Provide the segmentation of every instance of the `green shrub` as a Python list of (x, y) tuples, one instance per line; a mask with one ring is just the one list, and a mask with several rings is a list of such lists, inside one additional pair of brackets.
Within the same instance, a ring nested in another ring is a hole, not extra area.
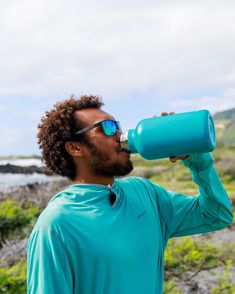
[(196, 241), (191, 237), (186, 237), (179, 239), (172, 239), (168, 242), (168, 246), (165, 252), (165, 277), (167, 281), (174, 276), (177, 277), (181, 277), (185, 271), (192, 271), (196, 272), (200, 270), (211, 268), (217, 266), (217, 262), (216, 258), (218, 254), (216, 248), (212, 246), (207, 244), (203, 241)]
[(15, 294), (22, 294), (26, 293), (26, 278), (27, 274), (26, 267), (26, 260), (20, 260), (18, 263), (13, 266), (9, 268), (0, 268), (0, 293)]
[(169, 281), (164, 283), (164, 288), (163, 293), (166, 294), (173, 294), (171, 293), (178, 294), (182, 294), (182, 291), (177, 289), (177, 286), (175, 285), (173, 281)]
[(235, 292), (235, 282), (234, 284), (231, 280), (230, 274), (231, 275), (232, 260), (230, 259), (229, 258), (226, 262), (226, 264), (224, 272), (221, 278), (219, 279), (218, 284), (211, 289), (211, 294), (234, 294)]
[(31, 206), (27, 205), (27, 208), (23, 209), (18, 203), (13, 201), (12, 199), (8, 199), (0, 204), (0, 249), (8, 237), (10, 237), (13, 233), (17, 231), (17, 235), (21, 233), (23, 228), (27, 225), (33, 220), (37, 217), (40, 212), (40, 208), (36, 206)]

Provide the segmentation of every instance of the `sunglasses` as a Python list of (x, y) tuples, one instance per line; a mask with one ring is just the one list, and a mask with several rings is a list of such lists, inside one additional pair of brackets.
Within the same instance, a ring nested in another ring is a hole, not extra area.
[(104, 120), (99, 122), (84, 128), (85, 129), (80, 130), (75, 133), (75, 135), (82, 135), (87, 132), (101, 125), (103, 131), (106, 136), (112, 136), (116, 135), (116, 134), (118, 130), (121, 132), (122, 132), (121, 127), (119, 122), (114, 120)]

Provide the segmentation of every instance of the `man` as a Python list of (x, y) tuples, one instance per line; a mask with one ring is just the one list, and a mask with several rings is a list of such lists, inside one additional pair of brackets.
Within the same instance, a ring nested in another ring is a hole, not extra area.
[[(83, 96), (78, 99), (71, 98), (55, 105), (51, 111), (46, 113), (39, 126), (38, 138), (44, 161), (51, 170), (58, 174), (72, 179), (75, 183), (54, 197), (40, 216), (29, 239), (28, 248), (28, 293), (99, 294), (150, 294), (163, 293), (164, 252), (169, 238), (213, 231), (226, 227), (232, 222), (232, 211), (228, 197), (213, 166), (213, 160), (210, 154), (193, 155), (189, 157), (182, 157), (184, 164), (190, 168), (193, 179), (199, 188), (199, 195), (192, 197), (168, 191), (162, 187), (145, 179), (132, 177), (120, 179), (114, 178), (127, 175), (133, 168), (129, 154), (120, 148), (120, 126), (111, 115), (102, 110), (102, 100), (96, 96)], [(175, 157), (172, 161), (179, 160)]]

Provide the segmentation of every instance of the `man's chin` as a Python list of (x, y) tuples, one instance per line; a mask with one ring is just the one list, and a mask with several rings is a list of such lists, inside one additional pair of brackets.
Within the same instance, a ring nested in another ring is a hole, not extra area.
[(133, 165), (131, 161), (129, 160), (124, 164), (118, 163), (112, 164), (114, 165), (107, 166), (101, 171), (100, 169), (100, 175), (106, 176), (119, 177), (123, 177), (129, 174), (133, 169)]
[(114, 176), (125, 176), (129, 174), (133, 169), (133, 165), (131, 161), (129, 160), (127, 164), (123, 165), (120, 165), (120, 167), (116, 169), (116, 172)]

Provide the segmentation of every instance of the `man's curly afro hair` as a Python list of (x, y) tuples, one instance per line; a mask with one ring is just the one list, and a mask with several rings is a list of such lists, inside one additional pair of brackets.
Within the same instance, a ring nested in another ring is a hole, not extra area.
[(66, 151), (65, 146), (66, 141), (70, 140), (72, 135), (78, 130), (83, 127), (79, 119), (75, 119), (75, 111), (90, 108), (95, 108), (100, 109), (104, 104), (101, 97), (89, 95), (90, 96), (85, 95), (77, 99), (73, 96), (61, 102), (56, 103), (51, 111), (45, 113), (45, 115), (41, 118), (41, 122), (38, 126), (39, 131), (37, 135), (38, 143), (42, 153), (42, 159), (49, 169), (56, 174), (67, 177), (72, 180), (74, 180), (76, 176), (76, 168), (72, 156)]

